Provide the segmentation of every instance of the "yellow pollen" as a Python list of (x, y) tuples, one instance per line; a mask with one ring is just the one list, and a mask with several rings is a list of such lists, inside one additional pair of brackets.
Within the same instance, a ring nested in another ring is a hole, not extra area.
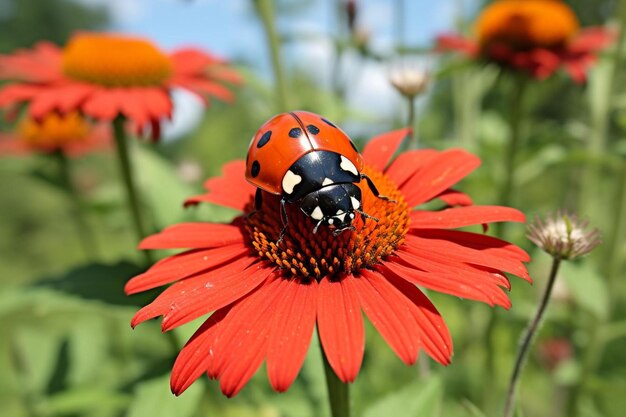
[[(302, 278), (317, 279), (327, 276), (336, 276), (353, 273), (360, 269), (373, 266), (395, 251), (404, 240), (410, 220), (408, 207), (402, 195), (393, 182), (380, 172), (366, 166), (364, 172), (373, 180), (381, 194), (387, 196), (396, 202), (386, 201), (374, 196), (364, 181), (358, 184), (362, 192), (362, 207), (367, 214), (380, 220), (366, 219), (365, 224), (357, 212), (352, 223), (356, 230), (343, 232), (334, 237), (332, 229), (321, 225), (316, 234), (312, 233), (316, 223), (302, 212), (297, 203), (286, 205), (289, 222), (283, 241), (277, 244), (282, 227), (279, 203), (280, 197), (264, 193), (262, 210), (246, 218), (246, 229), (249, 235), (249, 242), (259, 256), (272, 262), (282, 269)], [(250, 202), (246, 209), (247, 213), (252, 211), (254, 203)]]
[(522, 50), (536, 47), (553, 48), (562, 46), (579, 31), (579, 23), (576, 16), (569, 6), (560, 0), (499, 0), (486, 7), (476, 22), (475, 29), (479, 42), (483, 47), (496, 43), (502, 43), (516, 49)]
[(64, 48), (63, 55), (63, 71), (67, 77), (77, 80), (102, 85), (108, 87), (158, 86), (168, 79), (172, 70), (170, 59), (150, 42), (142, 39), (105, 34), (81, 34), (73, 37)]
[(90, 131), (90, 125), (77, 113), (72, 113), (62, 116), (55, 113), (50, 113), (42, 121), (37, 121), (30, 118), (26, 118), (21, 121), (18, 126), (18, 130), (19, 136), (33, 147), (47, 149), (51, 150), (60, 148), (71, 143), (83, 141), (88, 135)]

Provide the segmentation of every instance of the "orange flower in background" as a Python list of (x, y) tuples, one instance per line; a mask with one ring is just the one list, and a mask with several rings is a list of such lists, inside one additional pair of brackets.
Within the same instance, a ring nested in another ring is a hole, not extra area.
[(484, 9), (475, 22), (473, 38), (467, 38), (457, 35), (442, 35), (437, 38), (438, 49), (446, 51), (459, 51), (472, 58), (480, 58), (500, 64), (504, 67), (525, 72), (537, 79), (545, 79), (561, 68), (565, 69), (575, 82), (585, 82), (587, 69), (596, 61), (598, 52), (612, 42), (614, 33), (600, 27), (580, 29), (578, 19), (570, 7), (560, 0), (500, 0), (492, 3)]
[(78, 156), (91, 152), (110, 148), (112, 144), (110, 128), (104, 124), (94, 125), (75, 112), (62, 116), (56, 113), (50, 113), (41, 120), (37, 121), (27, 117), (20, 121), (14, 133), (0, 133), (0, 154), (11, 154), (15, 155), (26, 154), (33, 152), (48, 153), (60, 151), (69, 156)]
[(28, 103), (30, 116), (38, 120), (51, 112), (67, 113), (78, 112), (100, 121), (110, 121), (121, 115), (132, 121), (141, 130), (148, 125), (152, 125), (152, 134), (157, 139), (159, 135), (160, 121), (171, 116), (172, 104), (170, 93), (173, 88), (182, 88), (197, 94), (208, 104), (211, 97), (226, 101), (233, 101), (233, 93), (221, 83), (239, 83), (241, 79), (237, 72), (227, 66), (224, 60), (196, 49), (181, 49), (167, 55), (149, 41), (139, 38), (111, 34), (89, 33), (79, 33), (72, 38), (62, 50), (49, 42), (41, 42), (31, 50), (22, 50), (10, 55), (0, 56), (0, 78), (15, 81), (0, 89), (0, 106), (9, 109), (21, 103)]
[[(451, 188), (479, 165), (479, 159), (463, 150), (418, 150), (406, 152), (390, 161), (408, 132), (407, 128), (375, 137), (364, 150), (365, 172), (377, 185), (379, 192), (395, 201), (380, 200), (362, 183), (363, 206), (374, 219), (354, 218), (354, 231), (334, 235), (332, 230), (324, 227), (314, 232), (315, 222), (295, 206), (287, 205), (289, 224), (281, 241), (280, 196), (263, 194), (263, 205), (253, 216), (255, 187), (246, 181), (244, 160), (226, 164), (223, 176), (206, 181), (207, 193), (187, 200), (187, 204), (210, 202), (239, 210), (242, 214), (229, 224), (199, 223), (177, 224), (143, 240), (141, 249), (189, 249), (159, 261), (146, 272), (129, 280), (125, 292), (132, 294), (167, 285), (161, 294), (133, 317), (132, 326), (162, 315), (162, 331), (168, 331), (213, 312), (180, 352), (172, 370), (171, 389), (178, 396), (203, 374), (219, 379), (222, 392), (229, 397), (237, 394), (265, 360), (271, 387), (280, 392), (287, 390), (298, 374), (308, 350), (313, 331), (317, 327), (323, 349), (331, 367), (342, 382), (354, 382), (361, 367), (365, 347), (363, 311), (397, 356), (408, 365), (416, 362), (420, 349), (444, 366), (452, 359), (452, 341), (443, 318), (419, 287), (508, 308), (511, 304), (504, 290), (511, 287), (504, 270), (530, 281), (525, 265), (529, 255), (513, 244), (482, 234), (452, 229), (501, 221), (524, 221), (524, 215), (511, 207), (473, 206), (470, 197)], [(453, 208), (435, 211), (413, 209), (436, 198)]]

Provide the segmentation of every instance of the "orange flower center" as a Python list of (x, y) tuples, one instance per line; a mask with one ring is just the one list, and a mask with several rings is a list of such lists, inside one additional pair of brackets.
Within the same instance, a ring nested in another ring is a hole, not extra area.
[(77, 113), (72, 113), (62, 116), (55, 113), (50, 113), (41, 121), (36, 121), (30, 118), (23, 119), (18, 126), (18, 132), (21, 138), (33, 147), (52, 150), (60, 148), (71, 143), (79, 142), (85, 140), (90, 131), (90, 125)]
[(159, 86), (170, 76), (172, 70), (170, 59), (150, 42), (141, 39), (105, 34), (81, 34), (72, 38), (64, 49), (63, 56), (63, 71), (68, 77), (78, 80), (110, 87)]
[[(381, 194), (387, 196), (396, 202), (386, 201), (374, 196), (364, 182), (359, 184), (362, 191), (362, 206), (367, 214), (379, 220), (367, 219), (363, 222), (359, 215), (353, 220), (354, 231), (345, 231), (336, 236), (330, 228), (322, 226), (314, 233), (315, 222), (304, 214), (297, 204), (286, 204), (289, 224), (283, 239), (280, 243), (276, 243), (283, 227), (280, 215), (280, 197), (264, 194), (262, 209), (245, 220), (251, 244), (261, 257), (271, 261), (283, 269), (303, 278), (318, 278), (348, 274), (373, 265), (379, 262), (386, 256), (391, 254), (403, 243), (410, 221), (408, 208), (402, 194), (391, 180), (378, 171), (365, 167), (364, 172), (373, 180)], [(250, 212), (253, 208), (252, 201), (245, 211)]]
[(538, 47), (551, 48), (562, 46), (579, 31), (579, 23), (575, 14), (566, 4), (559, 0), (500, 0), (493, 3), (484, 10), (477, 20), (475, 29), (479, 42), (483, 47), (495, 43), (503, 43), (515, 49), (526, 49)]

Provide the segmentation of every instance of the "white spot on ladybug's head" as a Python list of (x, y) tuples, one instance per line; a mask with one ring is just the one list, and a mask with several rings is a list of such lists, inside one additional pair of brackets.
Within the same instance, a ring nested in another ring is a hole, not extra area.
[(353, 209), (355, 210), (359, 209), (361, 204), (359, 200), (354, 197), (350, 196)]
[(355, 214), (351, 212), (350, 214), (349, 212), (349, 216), (352, 220), (353, 219), (355, 218)]
[(302, 177), (296, 174), (289, 170), (288, 170), (284, 176), (282, 180), (282, 190), (288, 194), (292, 194), (296, 185), (297, 185), (302, 181)]
[(334, 223), (334, 219), (333, 218), (329, 218), (328, 221), (327, 221), (329, 225), (332, 225)]
[(322, 211), (320, 207), (318, 206), (316, 206), (312, 213), (309, 216), (315, 220), (321, 220), (324, 216)]
[(360, 175), (359, 174), (357, 169), (355, 165), (348, 159), (345, 156), (341, 155), (341, 159), (340, 168), (346, 171), (350, 172), (356, 176)]
[(322, 183), (322, 186), (330, 185), (334, 183), (333, 180), (329, 179), (330, 178), (325, 178)]
[(344, 211), (340, 209), (338, 211), (337, 209), (336, 216), (337, 216), (344, 213)]
[(334, 217), (337, 218), (339, 222), (343, 223), (346, 215), (346, 213), (342, 213), (342, 214), (339, 215), (339, 214)]

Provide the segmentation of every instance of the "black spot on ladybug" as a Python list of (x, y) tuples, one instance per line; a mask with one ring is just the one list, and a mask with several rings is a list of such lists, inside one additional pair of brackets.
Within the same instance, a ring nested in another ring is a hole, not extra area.
[(293, 138), (299, 138), (302, 134), (302, 130), (299, 128), (292, 128), (289, 132), (289, 136)]
[(252, 164), (251, 171), (251, 175), (253, 178), (258, 176), (260, 172), (261, 166), (260, 168), (260, 164), (256, 159)]
[(316, 135), (320, 132), (319, 128), (313, 125), (309, 125), (308, 124), (307, 129), (311, 134)]
[(258, 147), (256, 148), (260, 148), (262, 147), (268, 143), (271, 137), (272, 131), (266, 131), (259, 140), (256, 146)]
[(322, 121), (330, 126), (334, 128), (336, 128), (336, 127), (333, 123), (328, 120), (324, 118), (321, 118)]
[(352, 140), (349, 141), (349, 142), (352, 148), (358, 153), (359, 151), (356, 146)]

